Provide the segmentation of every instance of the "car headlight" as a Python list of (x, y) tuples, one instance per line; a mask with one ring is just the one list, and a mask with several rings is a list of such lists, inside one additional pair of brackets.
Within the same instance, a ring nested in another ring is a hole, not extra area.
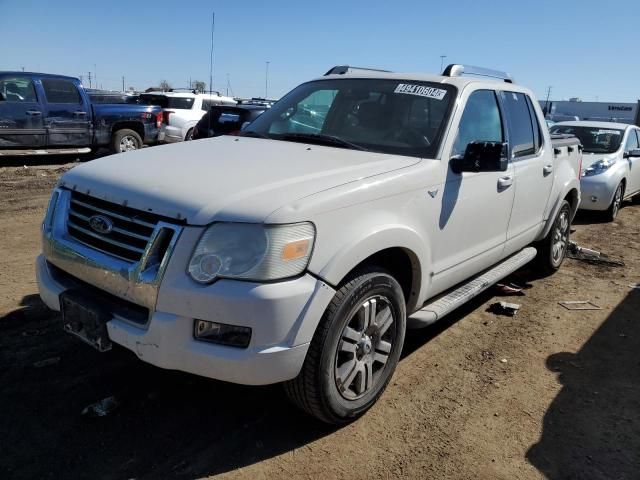
[(191, 258), (188, 269), (190, 276), (196, 281), (202, 283), (211, 283), (217, 278), (226, 278), (259, 281), (277, 280), (295, 276), (303, 272), (307, 266), (312, 252), (315, 235), (314, 225), (306, 222), (286, 225), (270, 225), (239, 223), (217, 223), (210, 226), (201, 237)]
[(615, 160), (609, 160), (604, 159), (596, 161), (592, 164), (583, 172), (583, 176), (592, 176), (603, 173), (609, 169), (615, 162)]

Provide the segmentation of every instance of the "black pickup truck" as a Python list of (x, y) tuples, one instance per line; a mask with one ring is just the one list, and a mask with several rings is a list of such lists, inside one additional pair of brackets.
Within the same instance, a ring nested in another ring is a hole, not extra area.
[(153, 144), (162, 140), (162, 112), (160, 107), (134, 104), (93, 104), (78, 78), (50, 74), (19, 72), (0, 72), (0, 156), (7, 155), (54, 153), (86, 153), (99, 147), (108, 147), (115, 152), (122, 152), (141, 148), (145, 144)]

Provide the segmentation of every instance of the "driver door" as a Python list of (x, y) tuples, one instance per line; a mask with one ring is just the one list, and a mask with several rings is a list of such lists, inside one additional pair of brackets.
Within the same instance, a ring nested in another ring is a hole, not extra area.
[(496, 92), (492, 90), (475, 90), (463, 99), (464, 111), (455, 115), (453, 126), (459, 118), (458, 128), (453, 140), (448, 140), (444, 147), (443, 165), (447, 170), (441, 203), (439, 219), (433, 242), (433, 292), (443, 291), (498, 262), (503, 254), (514, 197), (514, 171), (511, 161), (506, 172), (453, 172), (449, 164), (451, 157), (464, 154), (467, 145), (474, 141), (505, 142), (506, 130)]

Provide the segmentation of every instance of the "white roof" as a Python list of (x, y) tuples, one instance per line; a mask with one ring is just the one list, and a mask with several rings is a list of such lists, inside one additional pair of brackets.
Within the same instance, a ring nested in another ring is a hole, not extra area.
[(553, 125), (554, 127), (559, 126), (566, 126), (589, 127), (603, 129), (619, 129), (624, 130), (629, 127), (633, 127), (633, 125), (622, 123), (611, 122), (593, 121), (565, 121), (561, 122), (558, 122)]

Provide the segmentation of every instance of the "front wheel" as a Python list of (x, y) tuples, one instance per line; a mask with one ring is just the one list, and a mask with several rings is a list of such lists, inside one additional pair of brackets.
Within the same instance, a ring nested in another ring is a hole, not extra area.
[(380, 269), (370, 269), (357, 273), (338, 290), (322, 318), (310, 345), (304, 364), (298, 377), (284, 384), (286, 393), (293, 402), (304, 411), (327, 423), (342, 424), (354, 420), (367, 411), (383, 393), (398, 363), (404, 340), (406, 328), (406, 311), (402, 289), (392, 276)]
[(136, 150), (142, 148), (143, 142), (139, 134), (133, 130), (127, 129), (120, 129), (113, 134), (111, 145), (112, 150), (116, 153), (121, 153)]
[(613, 196), (612, 202), (606, 212), (606, 217), (608, 221), (614, 221), (618, 215), (622, 202), (624, 194), (624, 186), (622, 182), (618, 186)]
[(550, 275), (559, 269), (565, 258), (569, 244), (570, 231), (571, 225), (571, 207), (567, 200), (563, 200), (552, 227), (547, 236), (538, 243), (538, 255), (536, 259), (538, 270), (544, 275)]

